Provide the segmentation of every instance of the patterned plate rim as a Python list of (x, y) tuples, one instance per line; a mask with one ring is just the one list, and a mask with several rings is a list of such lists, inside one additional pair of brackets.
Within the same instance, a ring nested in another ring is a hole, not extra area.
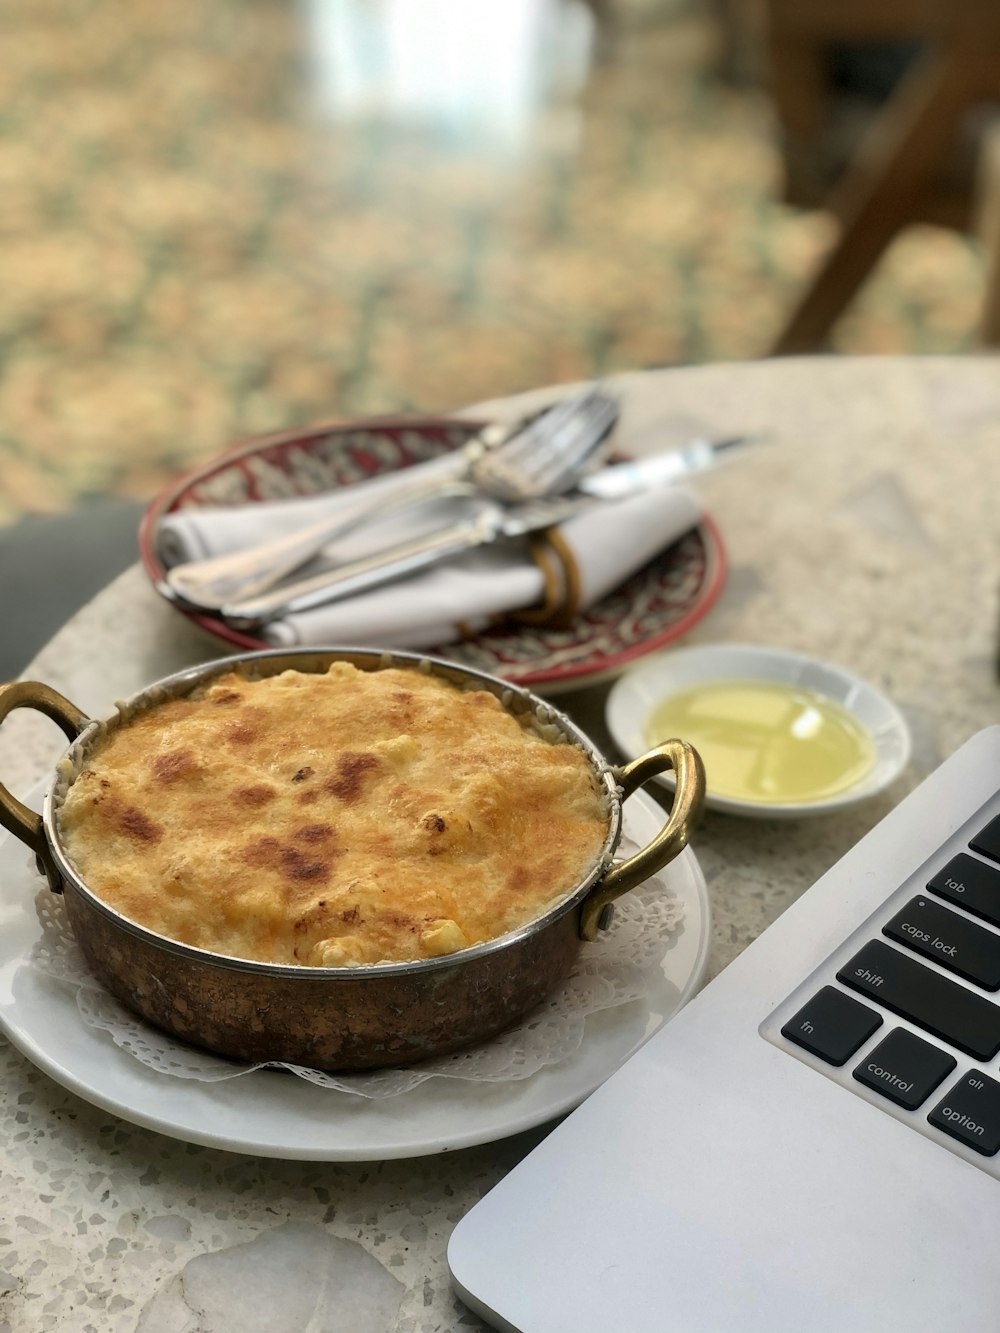
[[(228, 465), (253, 454), (351, 430), (379, 431), (413, 428), (439, 432), (459, 426), (473, 430), (486, 424), (467, 417), (402, 415), (336, 420), (245, 438), (179, 476), (151, 500), (141, 519), (138, 532), (139, 554), (145, 571), (159, 593), (166, 571), (156, 554), (155, 533), (159, 519), (176, 508), (182, 494)], [(615, 674), (637, 659), (683, 636), (709, 611), (722, 591), (729, 569), (718, 527), (706, 513), (696, 528), (705, 549), (705, 578), (689, 609), (660, 632), (610, 655), (533, 670), (494, 670), (496, 674), (528, 688), (542, 685), (570, 687)], [(168, 604), (206, 632), (237, 647), (254, 650), (272, 646), (264, 640), (242, 632), (209, 615), (185, 611), (167, 597)]]

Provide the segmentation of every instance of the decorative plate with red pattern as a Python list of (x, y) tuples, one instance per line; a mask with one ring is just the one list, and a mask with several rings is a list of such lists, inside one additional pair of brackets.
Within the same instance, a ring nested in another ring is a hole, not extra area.
[[(428, 652), (546, 692), (592, 683), (596, 678), (615, 674), (631, 661), (680, 637), (709, 610), (722, 588), (726, 572), (725, 555), (715, 524), (705, 518), (700, 525), (657, 556), (612, 593), (575, 619), (568, 628), (515, 625), (499, 627)], [(191, 506), (250, 504), (347, 486), (382, 472), (410, 466), (462, 446), (483, 424), (449, 418), (396, 418), (326, 425), (250, 439), (172, 484), (151, 503), (142, 521), (139, 539), (142, 561), (156, 586), (165, 574), (154, 540), (157, 523), (162, 515)], [(222, 639), (244, 648), (269, 647), (264, 641), (207, 615), (189, 614), (195, 623)]]

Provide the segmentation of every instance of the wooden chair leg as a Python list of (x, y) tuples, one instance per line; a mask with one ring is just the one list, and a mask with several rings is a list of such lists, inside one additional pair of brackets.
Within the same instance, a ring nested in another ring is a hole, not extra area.
[(946, 50), (931, 50), (911, 72), (889, 102), (828, 202), (830, 209), (841, 219), (841, 234), (774, 345), (772, 356), (815, 351), (900, 229), (912, 219), (914, 205), (953, 140), (960, 118), (972, 98), (969, 59), (975, 69), (980, 58), (959, 43)]

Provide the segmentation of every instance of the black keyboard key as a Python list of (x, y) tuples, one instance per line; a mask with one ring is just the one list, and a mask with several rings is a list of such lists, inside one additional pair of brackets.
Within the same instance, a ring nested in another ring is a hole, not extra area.
[(915, 1023), (929, 1032), (980, 1060), (991, 1060), (1000, 1050), (1000, 1007), (937, 973), (880, 941), (872, 941), (864, 946), (836, 975), (840, 981)]
[(883, 928), (883, 934), (936, 961), (943, 967), (991, 991), (1000, 990), (1000, 936), (923, 897), (915, 898)]
[(970, 840), (970, 845), (974, 850), (995, 861), (1000, 862), (1000, 816), (997, 816), (982, 830)]
[(950, 1055), (902, 1028), (896, 1028), (854, 1069), (853, 1077), (905, 1109), (916, 1109), (957, 1065), (956, 1060)]
[(929, 1122), (952, 1137), (986, 1156), (995, 1156), (1000, 1149), (1000, 1083), (980, 1073), (971, 1073), (957, 1083), (931, 1112), (928, 1117)]
[(962, 852), (954, 858), (926, 884), (929, 891), (962, 907), (969, 912), (995, 925), (1000, 926), (1000, 871)]
[(780, 1029), (785, 1037), (832, 1065), (841, 1066), (850, 1058), (881, 1024), (883, 1020), (879, 1014), (835, 988), (828, 986), (822, 989)]

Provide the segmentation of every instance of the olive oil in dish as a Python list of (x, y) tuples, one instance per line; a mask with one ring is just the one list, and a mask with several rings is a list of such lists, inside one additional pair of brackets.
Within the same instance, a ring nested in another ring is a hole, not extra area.
[(836, 702), (816, 692), (790, 684), (756, 679), (710, 681), (668, 695), (653, 708), (645, 727), (652, 744), (672, 736), (682, 736), (698, 750), (705, 764), (708, 792), (729, 799), (775, 805), (826, 800), (851, 788), (873, 768), (876, 750), (870, 734), (858, 720)]

